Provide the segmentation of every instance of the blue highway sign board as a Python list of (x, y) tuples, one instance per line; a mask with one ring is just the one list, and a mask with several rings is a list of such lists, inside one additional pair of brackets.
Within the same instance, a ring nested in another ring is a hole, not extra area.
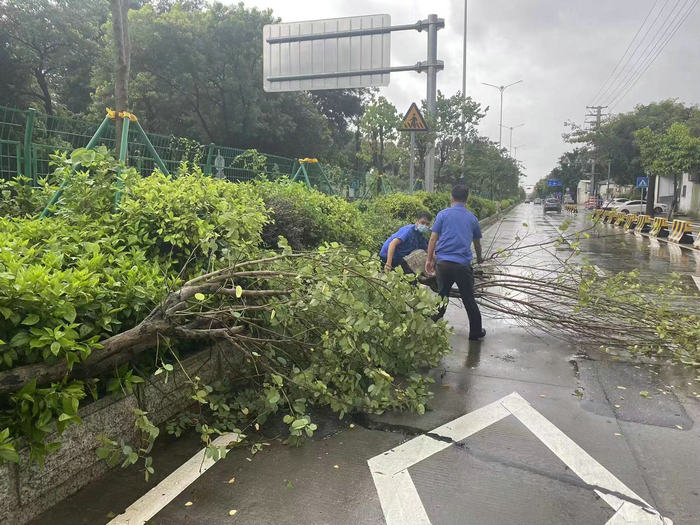
[(547, 179), (547, 185), (550, 186), (562, 186), (562, 184), (560, 180), (553, 179), (549, 179), (548, 181)]

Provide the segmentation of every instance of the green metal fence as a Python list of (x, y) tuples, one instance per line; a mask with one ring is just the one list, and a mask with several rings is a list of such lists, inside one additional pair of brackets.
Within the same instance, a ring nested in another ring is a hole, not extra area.
[[(35, 181), (51, 174), (50, 157), (55, 151), (66, 151), (85, 146), (99, 126), (98, 122), (39, 113), (32, 109), (24, 110), (0, 106), (0, 179), (8, 180), (20, 175), (25, 175)], [(148, 138), (170, 172), (174, 173), (184, 160), (197, 165), (207, 174), (223, 177), (231, 181), (245, 181), (253, 179), (262, 172), (271, 180), (285, 176), (293, 178), (299, 168), (299, 160), (275, 155), (263, 154), (265, 159), (264, 167), (256, 166), (257, 170), (253, 169), (242, 155), (246, 150), (212, 144), (204, 145), (178, 137), (147, 133)], [(137, 169), (144, 176), (150, 175), (155, 169), (154, 159), (150, 155), (142, 138), (135, 129), (129, 129), (129, 164)], [(345, 179), (351, 181), (341, 187), (331, 187), (332, 192), (351, 196), (361, 194), (365, 187), (365, 173), (345, 173)], [(114, 126), (109, 126), (98, 142), (109, 148), (114, 149)], [(329, 191), (329, 185), (313, 180), (310, 184), (322, 191)]]

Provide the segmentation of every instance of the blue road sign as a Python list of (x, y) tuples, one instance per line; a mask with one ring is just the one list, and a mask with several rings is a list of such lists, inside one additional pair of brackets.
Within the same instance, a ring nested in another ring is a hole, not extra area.
[(562, 186), (562, 184), (560, 180), (552, 179), (548, 179), (547, 182), (548, 186)]
[(648, 188), (649, 184), (648, 177), (637, 177), (637, 181), (636, 186), (638, 188)]

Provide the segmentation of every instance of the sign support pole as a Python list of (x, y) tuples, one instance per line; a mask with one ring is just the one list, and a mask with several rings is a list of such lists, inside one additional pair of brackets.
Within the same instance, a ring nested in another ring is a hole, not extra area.
[(412, 195), (414, 191), (415, 179), (414, 171), (415, 165), (415, 132), (411, 131), (410, 134), (410, 155), (409, 174), (410, 188), (410, 192)]
[[(437, 42), (438, 18), (436, 14), (430, 14), (428, 17), (427, 70), (427, 112), (430, 119), (436, 118), (436, 100), (437, 64)], [(424, 177), (425, 191), (430, 192), (434, 192), (435, 152), (434, 138), (429, 144), (425, 159), (425, 173)]]

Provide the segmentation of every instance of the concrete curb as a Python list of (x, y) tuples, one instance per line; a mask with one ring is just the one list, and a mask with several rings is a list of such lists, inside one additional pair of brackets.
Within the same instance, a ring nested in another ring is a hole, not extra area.
[[(50, 436), (62, 443), (59, 450), (47, 456), (43, 467), (30, 460), (28, 448), (20, 450), (20, 463), (0, 465), (0, 523), (11, 525), (23, 525), (54, 505), (77, 491), (110, 470), (109, 466), (96, 457), (97, 436), (102, 435), (132, 443), (138, 442), (140, 435), (134, 425), (135, 419), (134, 410), (138, 408), (147, 412), (152, 423), (160, 425), (193, 403), (186, 375), (181, 369), (176, 369), (164, 384), (163, 375), (136, 386), (134, 393), (124, 397), (106, 396), (81, 408), (79, 414), (84, 423), (67, 428), (62, 436)], [(183, 366), (191, 376), (199, 376), (203, 383), (209, 384), (235, 367), (240, 362), (235, 351), (215, 345), (198, 351), (183, 360)]]

